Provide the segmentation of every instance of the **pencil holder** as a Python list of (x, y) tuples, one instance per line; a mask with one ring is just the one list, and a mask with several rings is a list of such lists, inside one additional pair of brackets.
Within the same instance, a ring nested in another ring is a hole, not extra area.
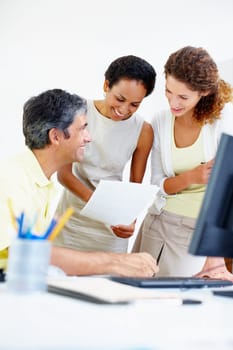
[(41, 239), (17, 239), (12, 242), (9, 251), (9, 255), (7, 273), (6, 277), (7, 281), (8, 290), (12, 292), (21, 293), (39, 292), (43, 292), (47, 290), (47, 276), (50, 259), (51, 246), (51, 242), (47, 240)]

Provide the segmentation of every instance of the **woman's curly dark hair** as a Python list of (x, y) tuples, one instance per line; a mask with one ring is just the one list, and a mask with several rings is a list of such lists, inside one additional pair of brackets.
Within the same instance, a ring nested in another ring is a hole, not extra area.
[(194, 109), (194, 114), (193, 116), (200, 124), (211, 123), (220, 118), (222, 109), (227, 102), (233, 101), (233, 90), (230, 84), (219, 78), (218, 67), (206, 50), (202, 48), (198, 48), (190, 46), (186, 46), (170, 55), (164, 67), (165, 76), (170, 75), (181, 82), (186, 84), (190, 90), (202, 93), (208, 92), (208, 96), (202, 96)]

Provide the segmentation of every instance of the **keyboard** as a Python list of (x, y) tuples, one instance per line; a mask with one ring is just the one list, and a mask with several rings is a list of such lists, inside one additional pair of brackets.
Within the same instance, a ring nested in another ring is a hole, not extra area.
[(209, 287), (207, 288), (215, 287), (213, 288), (220, 287), (233, 286), (233, 282), (223, 280), (215, 279), (200, 278), (192, 277), (150, 277), (152, 278), (125, 277), (111, 276), (110, 279), (117, 282), (129, 285), (145, 288), (198, 288)]

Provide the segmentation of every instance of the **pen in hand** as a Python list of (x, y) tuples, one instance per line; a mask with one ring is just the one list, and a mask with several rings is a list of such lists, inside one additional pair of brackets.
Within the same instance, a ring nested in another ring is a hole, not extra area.
[(164, 249), (164, 244), (161, 248), (156, 260), (158, 266), (162, 253), (163, 249)]

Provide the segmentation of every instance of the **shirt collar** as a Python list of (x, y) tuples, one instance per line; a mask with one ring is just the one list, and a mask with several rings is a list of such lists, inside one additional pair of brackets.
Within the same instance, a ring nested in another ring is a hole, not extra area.
[(32, 174), (35, 180), (35, 183), (40, 187), (48, 186), (54, 183), (52, 182), (54, 181), (49, 180), (46, 176), (41, 167), (37, 159), (32, 151), (27, 147), (26, 148), (23, 157), (24, 166), (25, 166), (28, 171)]

